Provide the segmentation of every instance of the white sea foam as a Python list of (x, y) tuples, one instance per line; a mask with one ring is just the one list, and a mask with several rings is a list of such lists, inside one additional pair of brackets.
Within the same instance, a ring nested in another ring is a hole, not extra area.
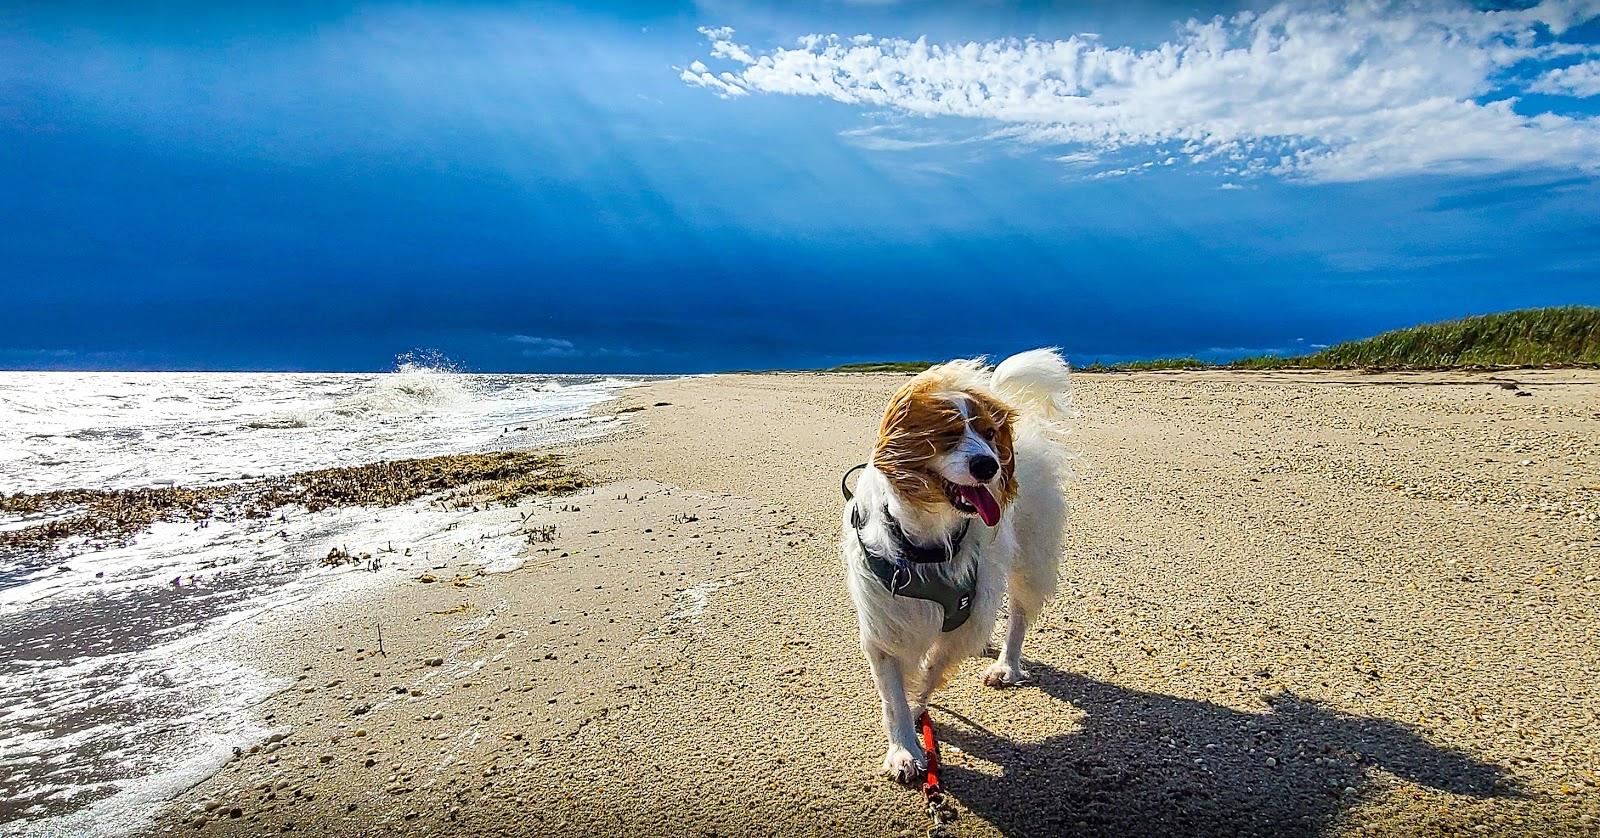
[[(444, 562), (474, 564), (490, 572), (518, 563), (527, 547), (519, 508), (447, 509), (424, 499), (391, 508), (335, 508), (312, 513), (290, 507), (285, 517), (214, 523), (205, 529), (183, 524), (162, 524), (130, 545), (96, 554), (104, 563), (52, 574), (0, 593), (0, 633), (28, 638), (16, 645), (18, 656), (0, 666), (0, 807), (8, 804), (24, 818), (5, 827), (22, 836), (113, 836), (134, 833), (148, 824), (160, 802), (207, 776), (226, 760), (232, 749), (258, 743), (269, 731), (247, 710), (284, 685), (221, 654), (220, 637), (266, 612), (347, 596), (374, 586), (396, 584)], [(38, 637), (53, 616), (104, 613), (114, 636), (98, 643), (93, 635)], [(375, 554), (383, 564), (377, 572), (355, 567), (324, 568), (317, 561), (335, 547)], [(158, 608), (150, 603), (152, 594), (174, 600)], [(240, 560), (215, 565), (225, 555)], [(128, 649), (129, 635), (142, 640)]]
[[(50, 554), (0, 555), (0, 752), (0, 833), (25, 836), (120, 835), (143, 829), (159, 803), (214, 771), (233, 751), (267, 735), (248, 709), (281, 687), (266, 674), (221, 654), (219, 639), (257, 614), (409, 578), (439, 562), (471, 562), (490, 572), (516, 569), (526, 549), (517, 510), (454, 511), (423, 500), (391, 508), (287, 509), (268, 519), (159, 524), (125, 544), (76, 543)], [(381, 375), (243, 374), (0, 373), (0, 493), (68, 488), (120, 488), (177, 483), (187, 485), (404, 457), (536, 447), (603, 432), (617, 421), (588, 416), (589, 408), (637, 380), (599, 377), (467, 375), (413, 363)], [(319, 566), (332, 547), (376, 554), (383, 566), (377, 571)], [(43, 523), (47, 516), (0, 515), (0, 532)]]
[(591, 376), (479, 375), (408, 363), (384, 374), (66, 373), (0, 372), (0, 492), (204, 483), (388, 459), (539, 446), (603, 431), (613, 420), (587, 417), (588, 409), (638, 380)]

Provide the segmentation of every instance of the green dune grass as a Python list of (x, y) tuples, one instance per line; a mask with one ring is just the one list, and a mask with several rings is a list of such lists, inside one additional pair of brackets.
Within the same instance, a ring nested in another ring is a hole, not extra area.
[[(1219, 364), (1190, 357), (1156, 359), (1106, 364), (1094, 363), (1078, 368), (1083, 371), (1121, 371), (1195, 369), (1271, 370), (1276, 369), (1375, 369), (1379, 370), (1529, 367), (1600, 367), (1600, 306), (1567, 306), (1525, 309), (1471, 317), (1389, 331), (1373, 337), (1341, 343), (1314, 353), (1296, 356), (1257, 356)], [(832, 368), (827, 372), (917, 372), (931, 365), (927, 362), (853, 363)]]
[(1567, 366), (1600, 366), (1600, 307), (1569, 306), (1519, 310), (1430, 324), (1386, 332), (1371, 338), (1342, 343), (1309, 355), (1290, 358), (1249, 358), (1229, 364), (1237, 368), (1272, 368), (1276, 366), (1326, 368), (1432, 369), (1443, 368)]
[(824, 372), (845, 373), (917, 373), (929, 368), (934, 363), (923, 361), (901, 361), (897, 362), (866, 362), (845, 364), (821, 370)]

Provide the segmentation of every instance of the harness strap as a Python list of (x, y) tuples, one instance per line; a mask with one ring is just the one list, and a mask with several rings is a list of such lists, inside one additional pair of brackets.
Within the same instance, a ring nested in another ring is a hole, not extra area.
[(948, 561), (956, 555), (970, 527), (970, 519), (964, 522), (961, 528), (950, 540), (948, 549), (942, 543), (925, 546), (916, 544), (906, 534), (898, 521), (885, 505), (882, 511), (885, 518), (886, 527), (895, 544), (899, 558), (914, 564), (936, 564)]
[(881, 511), (895, 551), (887, 557), (874, 553), (861, 534), (866, 522), (861, 509), (848, 485), (849, 475), (868, 466), (864, 463), (848, 469), (841, 481), (841, 490), (850, 505), (850, 522), (865, 557), (867, 567), (892, 596), (904, 596), (934, 602), (940, 605), (944, 613), (941, 632), (950, 632), (962, 626), (969, 619), (977, 582), (977, 570), (975, 566), (965, 585), (959, 588), (942, 580), (929, 578), (912, 570), (910, 564), (938, 564), (951, 560), (959, 550), (970, 527), (969, 519), (951, 539), (948, 547), (942, 544), (926, 546), (912, 542), (886, 505)]
[(902, 596), (934, 602), (942, 607), (944, 614), (941, 631), (950, 632), (962, 626), (971, 617), (972, 603), (977, 581), (976, 567), (967, 584), (959, 588), (942, 581), (929, 579), (913, 571), (907, 566), (899, 566), (875, 554), (862, 539), (858, 528), (857, 533), (869, 569), (891, 595)]
[[(964, 522), (961, 529), (950, 540), (948, 548), (941, 544), (924, 546), (913, 542), (905, 533), (902, 526), (886, 505), (881, 510), (889, 534), (894, 543), (897, 564), (908, 562), (916, 564), (941, 563), (950, 560), (958, 552), (971, 524), (970, 518)], [(847, 469), (841, 481), (841, 489), (846, 501), (851, 502), (851, 524), (859, 531), (865, 524), (858, 505), (853, 504), (854, 494), (848, 486), (849, 475), (868, 466), (866, 462)]]

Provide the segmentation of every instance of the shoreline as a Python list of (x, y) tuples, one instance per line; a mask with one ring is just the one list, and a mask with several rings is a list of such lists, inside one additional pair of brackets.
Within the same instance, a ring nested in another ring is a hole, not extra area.
[[(1367, 388), (1332, 382), (1215, 380), (1206, 373), (1098, 375), (1080, 382), (1073, 445), (1080, 455), (1068, 564), (1057, 602), (1029, 640), (1036, 684), (1004, 693), (976, 688), (970, 661), (935, 707), (959, 814), (954, 834), (1013, 833), (1052, 824), (1069, 830), (1308, 831), (1348, 834), (1591, 833), (1600, 813), (1600, 721), (1592, 717), (1596, 579), (1600, 491), (1581, 478), (1600, 461), (1600, 374), (1566, 371), (1529, 376), (1533, 398), (1455, 374), (1419, 375), (1472, 386)], [(628, 389), (599, 410), (635, 410), (619, 434), (557, 449), (594, 485), (581, 498), (518, 505), (558, 529), (515, 572), (468, 577), (468, 587), (409, 581), (250, 627), (229, 640), (234, 653), (302, 684), (260, 704), (263, 719), (290, 732), (258, 753), (244, 755), (169, 803), (149, 834), (253, 834), (262, 830), (338, 834), (620, 832), (829, 834), (845, 828), (918, 835), (928, 826), (912, 793), (874, 776), (879, 748), (875, 707), (835, 557), (838, 473), (867, 450), (883, 399), (903, 375), (801, 373), (678, 379)], [(367, 623), (384, 622), (385, 656), (370, 656)], [(447, 561), (427, 570), (444, 580), (467, 569)]]
[[(318, 376), (224, 376), (202, 387), (193, 376), (146, 376), (80, 388), (83, 376), (55, 378), (69, 393), (11, 386), (7, 414), (19, 419), (6, 437), (6, 474), (23, 473), (21, 491), (0, 496), (0, 635), (9, 652), (0, 671), (0, 753), (0, 822), (6, 835), (117, 834), (128, 832), (161, 800), (216, 770), (234, 744), (248, 745), (259, 731), (245, 709), (278, 689), (256, 666), (213, 653), (227, 647), (213, 638), (244, 631), (264, 614), (387, 576), (399, 559), (420, 561), (442, 549), (491, 573), (512, 569), (522, 536), (503, 504), (528, 494), (574, 488), (574, 481), (547, 456), (536, 452), (457, 453), (294, 470), (296, 462), (360, 460), (363, 441), (394, 440), (399, 451), (435, 448), (432, 436), (472, 452), (490, 438), (511, 447), (556, 435), (580, 439), (614, 422), (575, 408), (618, 386), (617, 382), (535, 376), (519, 381), (454, 377), (437, 370), (409, 369), (382, 376), (352, 376), (334, 385)], [(115, 474), (103, 489), (70, 488), (92, 474)], [(242, 464), (229, 480), (215, 480), (217, 458)], [(29, 408), (62, 403), (85, 405), (82, 414)], [(376, 431), (340, 424), (347, 416), (362, 416)], [(411, 429), (419, 412), (438, 414), (427, 428)], [(63, 466), (26, 473), (32, 460)]]

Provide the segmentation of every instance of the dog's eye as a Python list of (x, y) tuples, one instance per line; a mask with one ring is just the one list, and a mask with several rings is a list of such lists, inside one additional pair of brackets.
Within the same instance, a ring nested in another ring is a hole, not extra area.
[(985, 439), (992, 442), (996, 436), (996, 429), (991, 427), (983, 430), (982, 434)]

